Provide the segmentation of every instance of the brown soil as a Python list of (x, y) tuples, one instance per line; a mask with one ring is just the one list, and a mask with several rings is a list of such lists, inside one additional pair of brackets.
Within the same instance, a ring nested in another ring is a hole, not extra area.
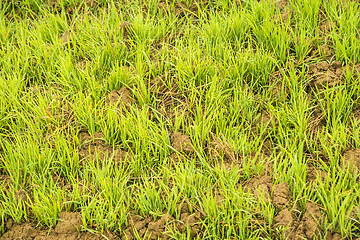
[[(341, 234), (337, 233), (333, 233), (329, 232), (328, 233), (326, 236), (326, 240), (342, 240), (345, 239), (341, 237)], [(359, 240), (358, 238), (355, 240)]]
[(290, 195), (290, 191), (288, 185), (284, 182), (283, 182), (274, 186), (272, 201), (273, 204), (278, 211), (279, 211), (285, 208), (285, 207), (289, 207), (289, 202), (291, 198)]
[(6, 226), (8, 230), (4, 235), (0, 237), (0, 240), (12, 240), (16, 239), (21, 240), (56, 240), (60, 239), (75, 240), (85, 240), (83, 239), (92, 240), (97, 240), (106, 239), (113, 240), (117, 239), (116, 235), (109, 232), (108, 230), (104, 237), (100, 234), (95, 234), (88, 232), (81, 232), (82, 226), (81, 214), (76, 212), (62, 212), (60, 215), (60, 219), (58, 223), (54, 229), (46, 230), (35, 228), (35, 225), (32, 223), (20, 223), (22, 224), (15, 223), (11, 220), (7, 222)]
[(274, 144), (270, 139), (266, 139), (268, 140), (265, 140), (262, 146), (262, 150), (263, 154), (267, 155), (265, 156), (269, 156), (273, 153), (274, 149)]
[(188, 17), (197, 18), (198, 12), (198, 10), (196, 4), (192, 4), (190, 7), (186, 7), (188, 6), (182, 2), (177, 2), (175, 8), (175, 15), (176, 15), (180, 18), (187, 16)]
[(333, 87), (341, 83), (343, 76), (343, 74), (344, 70), (341, 63), (342, 62), (336, 61), (331, 64), (330, 65), (327, 61), (323, 61), (316, 64), (311, 64), (309, 65), (309, 69), (310, 77), (312, 77), (313, 81), (312, 80), (312, 85), (317, 87), (318, 89), (322, 89), (327, 86)]
[(71, 34), (67, 31), (66, 31), (62, 33), (59, 37), (60, 42), (64, 45), (66, 45), (71, 42)]
[[(305, 212), (300, 221), (297, 220), (298, 218), (293, 210), (300, 207), (291, 208), (293, 204), (292, 202), (289, 188), (287, 184), (283, 182), (273, 186), (272, 180), (270, 176), (260, 176), (260, 177), (249, 180), (245, 188), (249, 190), (256, 198), (269, 199), (279, 213), (274, 218), (274, 227), (285, 229), (283, 238), (288, 239), (312, 239), (317, 236), (320, 230), (320, 224), (322, 220), (322, 216), (320, 208), (317, 204), (311, 203), (306, 203)], [(272, 195), (271, 193), (271, 189), (273, 189)]]
[(170, 155), (170, 160), (173, 164), (174, 163), (180, 162), (185, 160), (185, 156), (191, 156), (194, 152), (194, 150), (190, 137), (179, 132), (175, 132), (175, 133), (171, 135), (171, 144), (175, 151)]
[(317, 169), (313, 167), (308, 167), (308, 171), (306, 177), (307, 182), (311, 182), (316, 181), (317, 177), (319, 176), (321, 181), (324, 181), (326, 179), (327, 175), (327, 173), (321, 170)]
[(244, 188), (244, 192), (249, 192), (253, 194), (257, 198), (269, 199), (270, 200), (271, 193), (271, 189), (273, 185), (271, 176), (262, 176), (248, 180)]
[(118, 163), (129, 161), (131, 157), (129, 153), (120, 149), (117, 149), (107, 145), (105, 143), (103, 134), (96, 132), (94, 136), (90, 136), (88, 132), (80, 132), (78, 136), (81, 144), (79, 151), (79, 155), (81, 159), (86, 159), (99, 160), (109, 158), (114, 155), (113, 160)]
[(125, 87), (123, 87), (118, 90), (112, 90), (108, 95), (105, 100), (106, 104), (108, 105), (112, 105), (114, 104), (119, 107), (122, 104), (128, 105), (133, 103), (134, 100), (133, 99), (132, 95), (129, 90)]
[(305, 211), (306, 211), (302, 218), (302, 219), (296, 231), (297, 235), (303, 235), (308, 239), (312, 239), (318, 235), (320, 229), (320, 225), (322, 218), (322, 216), (320, 208), (317, 204), (311, 203), (307, 202), (309, 203), (306, 203)]
[(292, 13), (288, 6), (289, 6), (289, 1), (287, 0), (282, 0), (278, 1), (274, 1), (275, 7), (279, 9), (281, 13), (274, 15), (274, 20), (279, 22), (283, 22), (284, 23), (290, 20), (292, 15)]
[(166, 72), (163, 75), (152, 78), (149, 82), (147, 87), (150, 89), (152, 95), (158, 99), (159, 104), (157, 108), (157, 112), (161, 114), (174, 124), (177, 118), (184, 119), (184, 123), (190, 121), (191, 116), (188, 108), (187, 107), (186, 100), (183, 95), (179, 93), (178, 85), (173, 81), (173, 77), (170, 73)]
[(138, 236), (142, 239), (171, 239), (170, 234), (173, 231), (185, 232), (189, 229), (191, 238), (195, 238), (200, 233), (201, 227), (200, 223), (202, 219), (202, 215), (200, 212), (190, 213), (189, 209), (187, 204), (182, 204), (181, 208), (180, 217), (178, 221), (165, 211), (162, 216), (155, 220), (151, 216), (143, 217), (137, 215), (133, 213), (128, 218), (128, 228), (123, 234), (121, 239), (128, 240), (132, 240), (137, 238), (134, 236)]
[(274, 219), (275, 226), (280, 226), (285, 227), (289, 226), (293, 223), (294, 219), (290, 211), (286, 208), (282, 210), (281, 210), (278, 214)]
[(190, 137), (179, 132), (175, 132), (171, 137), (171, 143), (173, 148), (177, 151), (182, 153), (189, 154), (193, 153), (194, 151)]
[(353, 173), (360, 172), (360, 149), (356, 149), (354, 150), (350, 150), (344, 153), (343, 157), (343, 161), (340, 162), (340, 166), (343, 168), (347, 169)]
[(83, 70), (87, 68), (86, 67), (89, 65), (89, 61), (85, 60), (83, 60), (76, 63), (76, 68), (79, 69)]

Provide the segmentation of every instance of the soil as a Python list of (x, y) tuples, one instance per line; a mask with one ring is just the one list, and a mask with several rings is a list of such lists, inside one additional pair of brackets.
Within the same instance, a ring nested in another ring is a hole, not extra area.
[(330, 64), (327, 61), (323, 61), (318, 63), (309, 65), (309, 72), (310, 76), (313, 80), (311, 84), (319, 89), (322, 89), (327, 86), (332, 87), (336, 86), (336, 85), (340, 84), (343, 79), (343, 74), (344, 70), (341, 63), (342, 62), (336, 61)]
[(266, 139), (268, 140), (265, 140), (262, 146), (262, 150), (263, 154), (265, 154), (267, 156), (271, 156), (272, 152), (273, 153), (274, 148), (274, 144), (270, 139)]
[(106, 104), (108, 105), (112, 105), (114, 104), (119, 107), (123, 104), (128, 105), (132, 104), (134, 100), (133, 99), (132, 95), (129, 90), (125, 87), (123, 87), (118, 90), (112, 90), (107, 96), (105, 100)]
[(190, 154), (194, 152), (194, 147), (193, 149), (192, 143), (190, 137), (179, 132), (175, 132), (171, 137), (171, 143), (173, 148), (178, 152), (184, 153), (186, 154)]
[(171, 138), (171, 144), (175, 151), (171, 154), (169, 159), (172, 163), (173, 164), (179, 162), (185, 161), (186, 157), (187, 157), (191, 156), (194, 152), (194, 150), (190, 137), (179, 132), (175, 132), (175, 133), (171, 135), (170, 140)]
[(185, 16), (189, 16), (193, 18), (197, 18), (198, 12), (198, 10), (196, 4), (192, 4), (188, 9), (187, 5), (181, 2), (177, 2), (176, 5), (175, 10), (175, 14), (179, 17), (181, 18)]
[(343, 161), (340, 162), (340, 166), (343, 168), (347, 169), (353, 173), (360, 172), (360, 149), (356, 149), (354, 150), (350, 150), (344, 153), (343, 157)]
[[(328, 233), (326, 237), (326, 240), (342, 240), (345, 239), (341, 237), (341, 234), (337, 233), (333, 233), (329, 232)], [(355, 239), (358, 240), (358, 239), (359, 238)]]
[(111, 146), (105, 144), (104, 137), (102, 133), (97, 132), (96, 131), (92, 137), (88, 132), (80, 132), (78, 137), (81, 144), (79, 149), (79, 153), (80, 159), (93, 160), (101, 160), (113, 157), (113, 161), (120, 163), (129, 161), (131, 157), (130, 153), (127, 152), (120, 149), (114, 148)]
[(264, 175), (259, 177), (248, 180), (244, 188), (244, 192), (249, 192), (253, 194), (257, 198), (268, 199), (270, 200), (271, 193), (271, 189), (273, 185), (271, 176)]
[(322, 181), (324, 181), (326, 179), (327, 175), (328, 174), (324, 171), (317, 169), (313, 167), (308, 167), (308, 171), (306, 177), (307, 182), (311, 182), (316, 181), (319, 175), (319, 179)]
[(289, 226), (289, 227), (284, 234), (286, 238), (291, 239), (316, 239), (316, 238), (320, 232), (320, 224), (322, 219), (322, 215), (320, 209), (317, 204), (311, 203), (306, 203), (305, 213), (302, 218), (301, 221), (297, 221), (291, 216), (290, 212), (282, 210), (281, 211), (283, 219), (279, 217), (278, 222), (283, 224), (283, 226)]
[[(320, 208), (317, 204), (308, 202), (306, 203), (305, 212), (300, 221), (296, 220), (298, 219), (294, 210), (299, 208), (297, 205), (293, 206), (290, 193), (289, 186), (284, 182), (274, 185), (273, 185), (271, 176), (263, 176), (250, 180), (249, 181), (245, 189), (248, 189), (256, 197), (270, 200), (278, 212), (274, 219), (274, 227), (281, 228), (285, 228), (284, 235), (284, 239), (312, 239), (317, 236), (320, 230), (320, 224), (322, 220), (322, 214)], [(273, 189), (272, 195), (271, 193), (271, 189)]]
[(4, 235), (0, 237), (0, 240), (15, 240), (13, 239), (22, 240), (56, 240), (60, 239), (75, 240), (97, 240), (106, 239), (113, 240), (118, 239), (116, 235), (107, 231), (104, 235), (87, 232), (81, 232), (82, 225), (81, 214), (77, 212), (62, 212), (59, 217), (60, 219), (55, 228), (56, 229), (40, 229), (35, 227), (35, 224), (27, 222), (19, 224), (15, 223), (11, 220), (7, 222), (6, 226), (8, 230)]
[(181, 204), (180, 218), (177, 220), (167, 212), (164, 212), (162, 216), (155, 220), (150, 216), (142, 217), (133, 213), (128, 217), (128, 227), (122, 235), (121, 239), (127, 240), (131, 240), (136, 239), (135, 236), (138, 236), (142, 239), (151, 239), (155, 240), (160, 239), (171, 239), (170, 233), (176, 231), (185, 232), (189, 229), (191, 239), (192, 239), (199, 235), (201, 231), (202, 227), (200, 223), (202, 219), (202, 215), (200, 212), (196, 212), (192, 213), (190, 212), (187, 204)]
[(294, 219), (290, 211), (286, 208), (282, 210), (281, 210), (278, 214), (274, 219), (275, 226), (281, 226), (285, 227), (289, 226), (293, 223)]
[(274, 186), (272, 201), (273, 204), (278, 211), (279, 211), (285, 208), (285, 207), (289, 207), (290, 195), (290, 191), (288, 185), (284, 182), (283, 182)]

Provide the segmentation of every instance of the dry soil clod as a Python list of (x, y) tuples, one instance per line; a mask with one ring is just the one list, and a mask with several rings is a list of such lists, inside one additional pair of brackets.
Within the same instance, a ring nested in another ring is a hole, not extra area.
[(105, 103), (108, 105), (114, 104), (119, 107), (121, 104), (130, 105), (133, 103), (133, 98), (130, 92), (126, 87), (123, 87), (118, 90), (112, 90), (108, 95), (105, 100)]
[(345, 169), (347, 169), (353, 173), (360, 172), (360, 149), (356, 149), (354, 150), (350, 150), (344, 153), (343, 158), (344, 159), (340, 162), (340, 166)]
[(179, 132), (175, 132), (171, 137), (171, 139), (172, 147), (177, 151), (182, 153), (189, 154), (193, 153), (194, 151), (190, 137)]

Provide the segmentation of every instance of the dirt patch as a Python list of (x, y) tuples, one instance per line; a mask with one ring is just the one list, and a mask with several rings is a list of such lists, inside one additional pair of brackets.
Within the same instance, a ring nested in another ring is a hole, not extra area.
[(323, 36), (325, 36), (327, 34), (333, 29), (338, 26), (336, 22), (332, 22), (327, 20), (325, 20), (323, 21), (319, 24), (320, 35)]
[(276, 118), (265, 111), (262, 111), (259, 116), (259, 117), (256, 122), (256, 124), (263, 124), (264, 126), (271, 125), (269, 124), (274, 123), (276, 126), (278, 123), (278, 122)]
[(291, 17), (292, 17), (292, 13), (290, 8), (289, 7), (290, 5), (288, 0), (281, 0), (279, 1), (274, 1), (274, 3), (275, 7), (279, 9), (280, 11), (279, 13), (274, 15), (274, 20), (277, 22), (281, 22), (285, 23), (289, 21), (290, 21)]
[(182, 153), (189, 154), (193, 153), (194, 151), (190, 137), (179, 132), (175, 132), (171, 137), (171, 143), (173, 148), (177, 151)]
[(354, 150), (350, 150), (344, 153), (343, 157), (343, 161), (340, 162), (340, 166), (345, 169), (347, 169), (352, 172), (354, 173), (356, 172), (360, 172), (360, 149), (356, 149)]
[[(336, 233), (328, 232), (326, 236), (326, 240), (341, 240), (345, 239), (341, 237), (341, 234), (334, 232)], [(358, 240), (358, 239), (359, 238), (355, 239)]]
[(120, 29), (122, 32), (122, 34), (126, 44), (127, 44), (127, 47), (129, 47), (128, 43), (129, 37), (130, 39), (132, 24), (128, 22), (122, 22), (120, 25)]
[(288, 186), (285, 182), (283, 182), (274, 186), (272, 201), (273, 204), (278, 211), (283, 209), (289, 205), (291, 197), (290, 194), (290, 190)]
[(269, 200), (270, 200), (272, 183), (272, 177), (270, 176), (265, 176), (260, 176), (256, 178), (251, 179), (246, 182), (245, 181), (244, 192), (248, 192), (254, 194), (255, 197), (258, 198)]
[(90, 63), (90, 61), (84, 60), (80, 60), (82, 61), (78, 61), (76, 64), (76, 68), (82, 70), (86, 69), (87, 65), (88, 67)]
[(183, 95), (179, 93), (178, 85), (174, 81), (174, 77), (171, 73), (165, 72), (163, 75), (154, 77), (149, 81), (147, 86), (150, 90), (151, 94), (157, 98), (159, 103), (156, 111), (165, 117), (174, 124), (178, 119), (183, 119), (184, 123), (190, 121), (191, 116), (188, 108), (187, 107), (186, 100)]
[(290, 5), (290, 1), (288, 0), (281, 0), (277, 1), (274, 1), (275, 7), (281, 9), (279, 10), (284, 10), (286, 8)]
[(307, 182), (313, 182), (317, 180), (319, 176), (319, 180), (321, 181), (324, 181), (326, 179), (327, 175), (328, 174), (324, 171), (317, 169), (313, 167), (308, 167), (308, 169), (306, 177)]
[(321, 229), (320, 229), (322, 218), (322, 216), (320, 208), (317, 204), (311, 203), (307, 202), (309, 203), (306, 203), (305, 212), (301, 220), (298, 224), (298, 226), (293, 234), (293, 236), (299, 239), (303, 238), (306, 239), (312, 239), (316, 238), (319, 234)]
[(286, 208), (282, 210), (278, 213), (278, 215), (274, 218), (274, 222), (275, 226), (280, 226), (287, 227), (291, 225), (293, 223), (294, 219), (291, 212)]
[[(293, 206), (294, 205), (292, 201), (289, 187), (284, 181), (276, 185), (273, 184), (271, 176), (260, 176), (260, 177), (249, 180), (245, 186), (245, 192), (247, 191), (253, 194), (257, 199), (262, 200), (266, 200), (273, 204), (276, 209), (278, 213), (274, 218), (273, 225), (275, 228), (284, 229), (283, 235), (284, 239), (294, 239), (296, 229), (299, 224), (297, 221), (296, 211), (295, 210), (299, 208), (297, 205)], [(260, 225), (266, 225), (265, 220), (259, 219), (255, 222)]]
[(31, 223), (24, 223), (20, 224), (14, 223), (11, 219), (7, 222), (6, 226), (8, 230), (4, 235), (0, 237), (1, 240), (11, 240), (15, 239), (28, 240), (51, 240), (66, 239), (77, 240), (88, 239), (97, 240), (106, 239), (113, 240), (118, 239), (116, 235), (108, 231), (102, 236), (101, 234), (95, 234), (88, 232), (81, 232), (82, 225), (81, 214), (76, 212), (62, 212), (60, 215), (60, 219), (55, 228), (56, 229), (41, 229), (35, 228), (35, 224)]
[(130, 92), (126, 87), (123, 87), (118, 90), (112, 90), (107, 96), (105, 100), (105, 103), (108, 105), (115, 105), (118, 107), (119, 107), (123, 104), (127, 106), (132, 104), (134, 100), (131, 93)]
[(88, 132), (82, 131), (84, 132), (80, 132), (78, 137), (81, 144), (79, 149), (79, 153), (80, 159), (86, 159), (99, 160), (109, 158), (113, 156), (113, 160), (118, 163), (129, 161), (131, 157), (129, 153), (120, 149), (113, 148), (113, 147), (105, 144), (104, 137), (102, 133), (96, 132), (92, 137)]
[(80, 231), (82, 227), (82, 223), (81, 214), (77, 212), (62, 212), (60, 215), (60, 219), (58, 223), (55, 228), (55, 232), (59, 234), (74, 233), (75, 233)]
[(60, 12), (61, 11), (61, 7), (58, 3), (58, 0), (50, 0), (48, 3), (48, 7), (54, 11), (56, 12)]
[(128, 229), (124, 231), (121, 239), (132, 240), (137, 238), (134, 236), (138, 236), (142, 239), (151, 239), (155, 240), (160, 239), (171, 239), (170, 233), (174, 231), (185, 232), (189, 230), (191, 238), (195, 238), (201, 231), (201, 227), (200, 223), (202, 219), (202, 215), (200, 212), (190, 213), (187, 204), (183, 204), (181, 208), (180, 217), (178, 221), (168, 213), (164, 212), (162, 216), (154, 221), (153, 217), (150, 216), (144, 217), (139, 216), (133, 213), (129, 215), (128, 220)]
[(170, 140), (171, 138), (171, 144), (174, 150), (175, 150), (170, 156), (170, 161), (174, 163), (184, 161), (186, 158), (186, 156), (191, 156), (194, 152), (194, 150), (190, 137), (179, 132), (175, 132), (175, 133), (171, 135)]
[(309, 122), (310, 128), (309, 126), (308, 133), (312, 135), (312, 139), (316, 139), (318, 132), (322, 130), (326, 125), (325, 113), (323, 111), (320, 106), (316, 106), (318, 107), (315, 107), (310, 117)]
[(69, 31), (67, 31), (63, 32), (59, 37), (59, 41), (62, 43), (60, 44), (66, 45), (70, 43), (71, 43), (71, 35)]
[(265, 154), (267, 156), (271, 156), (272, 152), (273, 153), (275, 145), (270, 139), (266, 139), (263, 143), (261, 149), (264, 155)]
[(344, 69), (342, 67), (342, 63), (338, 61), (336, 61), (330, 64), (326, 61), (323, 61), (318, 63), (309, 65), (309, 73), (313, 80), (311, 84), (319, 89), (322, 89), (327, 86), (332, 87), (333, 87), (341, 83), (343, 76)]

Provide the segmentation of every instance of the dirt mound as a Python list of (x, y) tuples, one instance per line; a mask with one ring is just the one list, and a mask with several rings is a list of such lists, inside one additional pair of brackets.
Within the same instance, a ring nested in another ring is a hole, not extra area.
[(288, 185), (284, 182), (283, 182), (274, 186), (272, 201), (273, 204), (278, 211), (285, 208), (286, 206), (287, 208), (291, 198), (290, 195), (290, 191)]
[(312, 78), (313, 78), (312, 85), (318, 88), (318, 89), (322, 89), (327, 86), (333, 87), (339, 84), (343, 78), (344, 70), (341, 63), (342, 62), (336, 61), (331, 64), (330, 64), (326, 61), (325, 61), (314, 64), (310, 64), (309, 67), (309, 73)]
[(295, 231), (293, 232), (293, 236), (299, 239), (313, 239), (318, 236), (318, 235), (320, 231), (320, 225), (322, 220), (322, 216), (320, 208), (317, 204), (311, 203), (307, 202), (309, 203), (306, 203), (305, 212)]
[(181, 152), (187, 154), (193, 153), (194, 151), (190, 137), (179, 132), (175, 132), (171, 137), (171, 142), (172, 146), (176, 151)]
[(354, 150), (350, 150), (344, 153), (343, 157), (343, 161), (340, 162), (340, 166), (343, 168), (350, 170), (352, 172), (359, 172), (360, 170), (360, 149), (356, 149)]
[(166, 212), (165, 211), (161, 217), (154, 221), (152, 216), (143, 217), (133, 214), (128, 217), (128, 228), (123, 234), (121, 239), (127, 240), (131, 240), (136, 239), (136, 236), (138, 236), (142, 239), (171, 239), (169, 234), (174, 231), (184, 232), (189, 231), (191, 238), (196, 237), (200, 232), (201, 228), (200, 224), (202, 217), (200, 212), (190, 213), (187, 205), (183, 204), (181, 211), (180, 219), (178, 220), (174, 219), (169, 213)]
[(281, 22), (285, 23), (287, 22), (291, 19), (292, 15), (291, 9), (289, 8), (290, 2), (287, 0), (282, 0), (278, 1), (274, 1), (274, 6), (280, 10), (280, 13), (274, 15), (274, 20), (278, 22)]
[[(251, 193), (253, 193), (256, 198), (270, 201), (274, 206), (278, 212), (274, 219), (273, 225), (277, 228), (281, 228), (285, 229), (284, 234), (284, 239), (294, 239), (292, 238), (287, 238), (292, 235), (297, 225), (298, 225), (294, 211), (291, 207), (292, 201), (289, 186), (284, 182), (274, 185), (273, 184), (271, 176), (260, 176), (260, 177), (249, 180), (245, 187), (245, 192), (248, 191)], [(259, 219), (257, 224), (266, 224), (263, 220)]]
[(123, 87), (118, 90), (112, 90), (107, 96), (105, 100), (106, 104), (109, 105), (115, 105), (119, 107), (122, 104), (128, 105), (132, 104), (134, 100), (130, 92), (127, 88)]
[(259, 176), (261, 177), (251, 179), (247, 182), (244, 188), (244, 192), (249, 192), (253, 194), (257, 198), (267, 199), (270, 200), (272, 183), (272, 179), (271, 176)]
[(81, 230), (82, 226), (81, 214), (76, 212), (62, 212), (60, 215), (60, 220), (56, 226), (55, 228), (55, 232), (59, 234), (73, 233), (78, 232)]
[(290, 211), (286, 208), (282, 210), (281, 210), (278, 214), (274, 219), (275, 226), (281, 226), (285, 227), (289, 226), (293, 223), (294, 219)]
[(88, 239), (97, 240), (106, 239), (113, 240), (118, 239), (115, 234), (108, 232), (102, 236), (101, 234), (96, 234), (88, 232), (80, 232), (82, 227), (81, 214), (76, 212), (62, 212), (60, 215), (60, 219), (58, 223), (54, 229), (37, 229), (33, 223), (25, 223), (19, 224), (15, 223), (11, 220), (7, 222), (6, 226), (9, 230), (2, 236), (1, 235), (0, 240), (11, 240), (15, 239), (24, 240), (56, 240), (60, 239), (75, 240), (81, 240)]
[(307, 173), (306, 178), (307, 182), (311, 182), (316, 181), (317, 177), (319, 176), (321, 181), (324, 181), (326, 179), (327, 175), (327, 173), (321, 170), (319, 170), (313, 167), (309, 167)]
[(190, 137), (179, 132), (175, 132), (170, 138), (171, 138), (171, 144), (175, 151), (170, 155), (170, 161), (173, 163), (184, 161), (186, 156), (191, 156), (194, 152), (194, 150)]
[(90, 159), (95, 160), (109, 158), (113, 156), (114, 161), (119, 163), (126, 161), (130, 159), (130, 154), (127, 152), (120, 149), (115, 149), (111, 146), (106, 145), (103, 139), (104, 137), (102, 133), (95, 132), (92, 137), (88, 132), (80, 132), (78, 137), (81, 143), (79, 151), (79, 155), (81, 159)]

